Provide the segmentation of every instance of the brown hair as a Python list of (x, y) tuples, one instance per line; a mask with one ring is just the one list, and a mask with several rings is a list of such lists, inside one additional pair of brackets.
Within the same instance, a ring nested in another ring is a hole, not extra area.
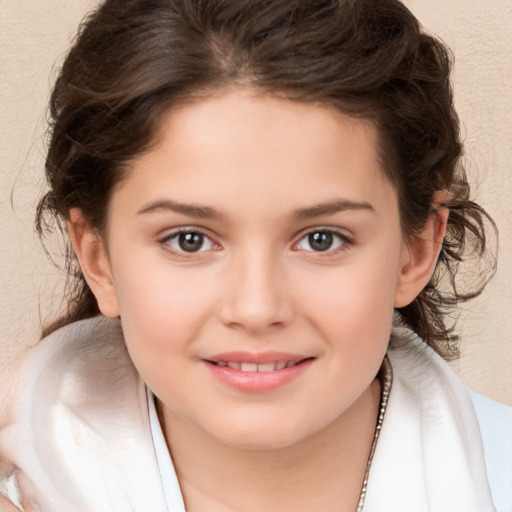
[[(422, 30), (416, 18), (397, 0), (107, 0), (82, 23), (77, 39), (65, 61), (51, 97), (51, 138), (45, 167), (49, 190), (38, 206), (37, 227), (41, 237), (56, 227), (63, 231), (70, 208), (79, 207), (93, 227), (104, 229), (112, 188), (122, 179), (131, 161), (152, 146), (162, 115), (178, 102), (230, 85), (250, 86), (262, 92), (299, 101), (324, 103), (352, 116), (370, 120), (379, 128), (382, 168), (398, 191), (403, 234), (409, 238), (418, 233), (432, 211), (435, 191), (445, 190), (450, 214), (447, 233), (434, 277), (413, 303), (399, 310), (403, 322), (446, 358), (457, 356), (456, 338), (445, 320), (458, 303), (478, 295), (494, 269), (479, 272), (480, 279), (473, 290), (458, 291), (456, 276), (459, 265), (470, 256), (485, 262), (486, 242), (484, 225), (487, 220), (494, 226), (487, 214), (469, 199), (469, 186), (460, 160), (462, 149), (450, 82), (450, 54), (442, 43)], [(68, 242), (67, 256), (68, 288), (66, 315), (48, 328), (47, 332), (70, 322), (99, 314), (97, 303), (83, 277)]]

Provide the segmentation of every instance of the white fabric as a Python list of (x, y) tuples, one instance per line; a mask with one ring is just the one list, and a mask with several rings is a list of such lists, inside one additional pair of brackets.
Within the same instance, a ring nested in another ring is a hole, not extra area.
[(491, 512), (495, 510), (490, 493), (481, 437), (477, 418), (467, 389), (445, 362), (420, 340), (410, 337), (395, 341), (395, 348), (389, 350), (388, 355), (393, 369), (394, 379), (383, 426), (370, 471), (368, 490), (365, 505), (366, 512), (454, 512)]
[(185, 512), (185, 507), (178, 479), (167, 446), (158, 417), (155, 405), (155, 397), (149, 389), (147, 391), (150, 424), (159, 470), (167, 507), (170, 512)]
[[(93, 319), (69, 326), (53, 334), (32, 350), (9, 395), (3, 397), (0, 421), (0, 453), (3, 474), (0, 478), (0, 493), (20, 493), (25, 503), (38, 503), (40, 512), (184, 512), (183, 499), (152, 400), (148, 401), (145, 386), (133, 367), (125, 350), (119, 323), (113, 320)], [(418, 340), (411, 339), (388, 351), (395, 377), (383, 426), (371, 468), (365, 512), (512, 512), (509, 480), (512, 464), (512, 453), (508, 453), (512, 437), (510, 410), (474, 397), (475, 407), (467, 390), (445, 362)], [(496, 503), (492, 503), (488, 476)], [(494, 440), (497, 432), (504, 442)]]
[(125, 349), (119, 323), (105, 319), (96, 319), (75, 324), (54, 333), (29, 352), (29, 357), (19, 374), (18, 381), (12, 383), (10, 396), (4, 398), (5, 413), (0, 416), (0, 457), (7, 477), (13, 475), (25, 501), (38, 503), (41, 512), (167, 512), (150, 431), (145, 386), (134, 369)]
[(512, 408), (503, 406), (486, 397), (470, 391), (471, 397), (477, 416), (482, 437), (486, 462), (488, 477), (494, 504), (497, 510), (501, 512), (512, 512)]

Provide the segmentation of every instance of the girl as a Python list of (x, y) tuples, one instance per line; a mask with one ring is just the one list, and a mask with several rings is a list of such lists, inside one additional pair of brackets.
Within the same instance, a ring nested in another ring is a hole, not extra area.
[(48, 337), (32, 350), (8, 396), (0, 430), (3, 510), (82, 511), (405, 511), (511, 511), (511, 410), (470, 393), (442, 360), (457, 356), (456, 340), (445, 318), (453, 306), (480, 293), (481, 287), (461, 294), (454, 285), (457, 268), (469, 255), (484, 256), (486, 213), (469, 199), (469, 186), (460, 163), (461, 147), (449, 80), (450, 61), (443, 44), (420, 30), (417, 20), (398, 0), (107, 0), (83, 25), (58, 78), (51, 100), (52, 134), (46, 165), (49, 190), (38, 206), (38, 229), (54, 226), (70, 233), (68, 314), (47, 328)]

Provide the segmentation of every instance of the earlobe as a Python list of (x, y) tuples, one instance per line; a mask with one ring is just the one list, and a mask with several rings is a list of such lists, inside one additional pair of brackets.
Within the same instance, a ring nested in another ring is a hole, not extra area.
[(412, 302), (428, 283), (435, 269), (446, 232), (449, 213), (449, 208), (440, 208), (432, 213), (421, 232), (416, 236), (412, 238), (409, 244), (404, 243), (401, 266), (395, 290), (395, 299), (394, 304), (395, 308), (405, 307)]
[(105, 316), (113, 318), (119, 316), (119, 309), (108, 255), (103, 240), (97, 231), (92, 228), (79, 208), (72, 208), (69, 213), (68, 228), (72, 246), (80, 265), (83, 274), (88, 284), (96, 298), (100, 310)]

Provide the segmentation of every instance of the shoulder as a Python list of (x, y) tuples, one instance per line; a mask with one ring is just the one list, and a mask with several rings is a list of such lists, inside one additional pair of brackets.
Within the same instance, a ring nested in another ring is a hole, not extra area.
[[(469, 393), (474, 406), (482, 433), (486, 435), (495, 434), (495, 439), (503, 441), (503, 447), (512, 450), (512, 408), (501, 403), (495, 401), (485, 396), (470, 390)], [(503, 435), (508, 432), (510, 435)]]
[(36, 386), (47, 385), (51, 383), (55, 386), (61, 384), (66, 375), (73, 373), (81, 377), (90, 376), (91, 369), (107, 368), (109, 364), (119, 366), (119, 360), (128, 360), (122, 339), (122, 334), (119, 321), (97, 317), (68, 325), (54, 332), (27, 351), (24, 358), (18, 368), (11, 386), (3, 391), (2, 398), (7, 401), (19, 399), (20, 395), (25, 395)]
[(506, 406), (480, 394), (470, 391), (470, 395), (475, 411), (479, 425), (483, 444), (489, 482), (495, 505), (498, 510), (512, 511), (512, 407)]
[(37, 415), (42, 420), (65, 410), (68, 414), (89, 411), (94, 399), (106, 392), (121, 397), (123, 387), (137, 385), (137, 374), (126, 351), (119, 321), (100, 317), (96, 317), (65, 326), (42, 340), (34, 347), (29, 349), (21, 363), (14, 373), (14, 377), (8, 388), (3, 390), (2, 397), (5, 413), (0, 420), (0, 428), (9, 423), (25, 424)]
[[(116, 503), (121, 510), (131, 509), (131, 504), (137, 504), (137, 509), (144, 509), (143, 503), (154, 503), (152, 510), (161, 510), (162, 495), (149, 424), (145, 386), (134, 367), (126, 350), (119, 321), (99, 317), (67, 326), (53, 333), (28, 352), (9, 391), (4, 398), (5, 407), (0, 416), (0, 454), (4, 481), (21, 496), (28, 497), (44, 510), (112, 511), (111, 504)], [(142, 475), (139, 467), (145, 467)]]
[[(459, 469), (463, 470), (465, 457), (467, 467), (474, 475), (480, 452), (482, 461), (482, 477), (487, 479), (494, 506), (500, 512), (512, 512), (512, 408), (506, 406), (470, 390), (453, 370), (451, 366), (421, 340), (409, 333), (394, 333), (389, 354), (399, 386), (408, 390), (422, 406), (421, 416), (425, 427), (425, 419), (431, 418), (432, 422), (444, 426), (436, 432), (436, 445), (442, 444), (441, 438), (450, 429), (455, 435), (450, 442), (451, 447), (460, 438), (463, 456)], [(450, 447), (446, 444), (445, 449), (449, 453)]]
[(82, 400), (88, 400), (96, 387), (100, 388), (109, 385), (109, 381), (115, 382), (122, 375), (131, 376), (135, 374), (124, 346), (120, 325), (118, 321), (99, 317), (71, 324), (56, 331), (27, 351), (24, 358), (13, 374), (13, 378), (7, 387), (2, 390), (1, 397), (4, 411), (0, 419), (0, 428), (23, 417), (27, 419), (34, 415), (34, 410), (51, 411), (54, 402), (65, 403), (67, 408), (75, 410), (80, 407)]

